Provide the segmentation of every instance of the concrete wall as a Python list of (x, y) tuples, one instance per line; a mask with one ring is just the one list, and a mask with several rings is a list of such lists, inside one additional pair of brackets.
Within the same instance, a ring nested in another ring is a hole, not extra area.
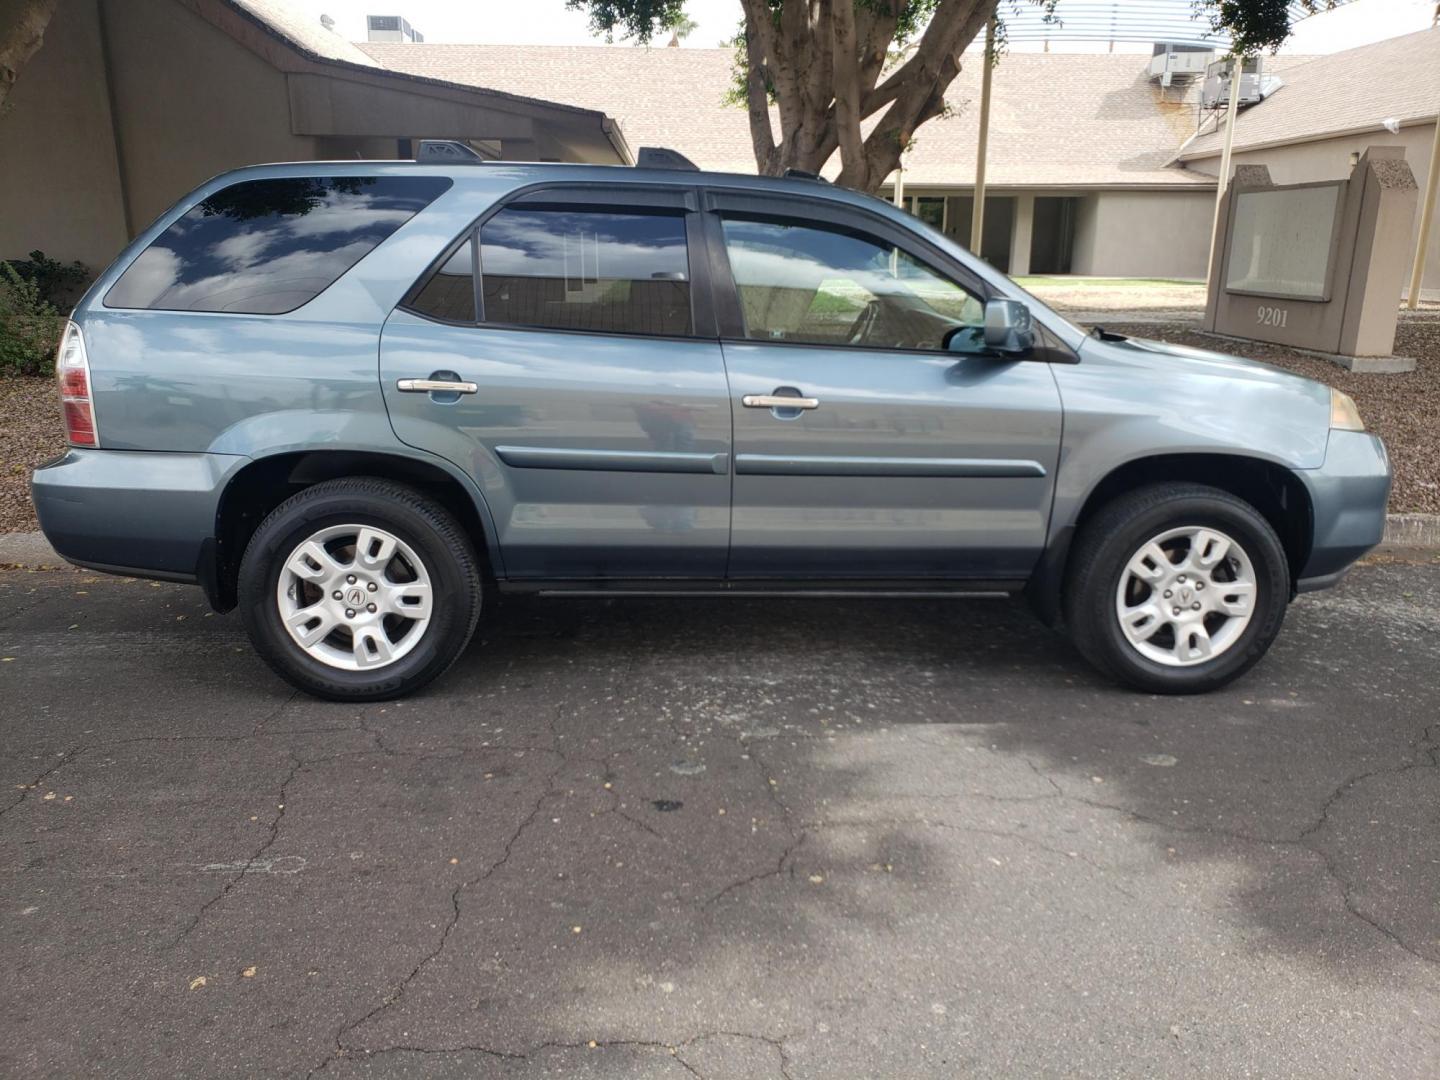
[(183, 194), (209, 177), (243, 163), (308, 159), (319, 156), (315, 139), (291, 134), (289, 95), (285, 75), (181, 4), (162, 2), (132, 3), (127, 0), (101, 0), (109, 41), (119, 144), (133, 231), (139, 231)]
[[(1382, 132), (1320, 140), (1299, 144), (1254, 151), (1238, 152), (1233, 155), (1234, 164), (1264, 164), (1269, 168), (1272, 180), (1279, 185), (1347, 177), (1351, 171), (1350, 154), (1363, 152), (1370, 146), (1401, 146), (1423, 196), (1434, 135), (1434, 124), (1403, 127), (1398, 134)], [(1440, 299), (1440, 215), (1436, 216), (1427, 250), (1426, 267), (1422, 283), (1422, 297)], [(1220, 158), (1216, 157), (1188, 163), (1190, 168), (1211, 175), (1218, 175)], [(1407, 269), (1405, 279), (1407, 284), (1415, 250), (1413, 240), (1405, 254)], [(1414, 229), (1418, 238), (1419, 214), (1418, 209)]]
[(254, 162), (395, 157), (398, 139), (430, 136), (495, 139), (505, 155), (614, 162), (620, 158), (594, 118), (546, 115), (544, 106), (479, 99), (470, 89), (426, 86), (404, 77), (296, 65), (280, 46), (252, 27), (239, 40), (185, 3), (164, 0), (60, 0), (42, 47), (23, 70), (0, 121), (0, 258), (22, 258), (35, 247), (62, 261), (80, 260), (94, 271), (102, 270), (129, 240), (184, 194), (218, 173)]
[(1098, 276), (1205, 278), (1215, 198), (1213, 191), (1157, 191), (1104, 191), (1091, 193), (1078, 200), (1071, 273)]
[(127, 240), (105, 78), (96, 0), (61, 0), (41, 48), (23, 69), (0, 117), (0, 259), (21, 259), (37, 246), (50, 256), (67, 262), (77, 259), (98, 270), (110, 261)]

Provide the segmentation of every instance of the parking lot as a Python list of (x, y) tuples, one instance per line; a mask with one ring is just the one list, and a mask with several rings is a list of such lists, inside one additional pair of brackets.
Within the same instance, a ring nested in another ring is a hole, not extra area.
[(254, 657), (235, 616), (210, 616), (197, 590), (62, 571), (0, 574), (1, 921), (8, 975), (0, 984), (0, 1071), (7, 1075), (768, 1077), (1139, 1076), (1435, 1076), (1440, 1070), (1440, 561), (1364, 564), (1337, 590), (1300, 599), (1268, 660), (1235, 687), (1204, 698), (1165, 699), (1126, 693), (1098, 679), (1065, 642), (1009, 602), (506, 600), (456, 670), (416, 699), (355, 709), (295, 696)]

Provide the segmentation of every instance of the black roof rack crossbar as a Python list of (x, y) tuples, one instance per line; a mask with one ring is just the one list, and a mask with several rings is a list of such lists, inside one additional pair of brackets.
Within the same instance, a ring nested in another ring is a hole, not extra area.
[(423, 139), (419, 141), (414, 160), (420, 163), (453, 164), (481, 164), (486, 160), (471, 147), (463, 142), (456, 140)]
[(636, 159), (636, 167), (641, 168), (669, 169), (684, 171), (699, 171), (698, 166), (679, 152), (665, 147), (639, 147)]
[(818, 173), (812, 171), (795, 168), (787, 168), (783, 174), (785, 178), (813, 180), (825, 183), (830, 183), (827, 179)]

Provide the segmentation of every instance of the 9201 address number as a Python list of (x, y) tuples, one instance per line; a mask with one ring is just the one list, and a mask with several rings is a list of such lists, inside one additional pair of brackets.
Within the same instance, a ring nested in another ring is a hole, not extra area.
[(1263, 305), (1257, 307), (1257, 325), (1279, 328), (1287, 327), (1288, 315), (1288, 309)]

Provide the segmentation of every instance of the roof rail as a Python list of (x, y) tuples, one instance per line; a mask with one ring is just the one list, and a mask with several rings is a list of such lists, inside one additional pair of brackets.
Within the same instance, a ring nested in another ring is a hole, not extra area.
[(418, 163), (453, 164), (482, 164), (486, 160), (471, 147), (463, 142), (456, 140), (423, 139), (419, 141), (414, 160)]
[(829, 184), (828, 180), (817, 172), (795, 168), (787, 168), (783, 174), (784, 178), (813, 180)]
[(699, 171), (698, 166), (679, 152), (665, 147), (639, 147), (636, 159), (636, 167), (641, 168), (670, 169), (684, 171)]

